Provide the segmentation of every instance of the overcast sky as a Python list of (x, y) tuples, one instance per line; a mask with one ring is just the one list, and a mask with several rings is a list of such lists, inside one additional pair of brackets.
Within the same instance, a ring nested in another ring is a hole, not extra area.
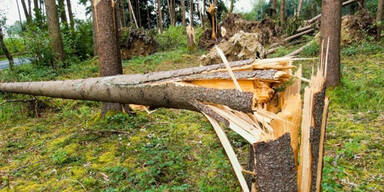
[[(18, 12), (17, 8), (16, 0), (6, 0), (0, 0), (0, 10), (5, 13), (5, 14), (7, 18), (7, 25), (13, 25), (15, 21), (19, 20)], [(235, 12), (248, 12), (252, 9), (254, 0), (238, 0), (235, 5)], [(79, 5), (78, 0), (71, 0), (72, 4), (72, 9), (76, 19), (84, 19), (86, 18), (85, 11), (85, 7), (81, 5)], [(21, 6), (20, 0), (18, 0), (17, 1), (19, 1), (20, 11), (22, 20), (24, 21), (25, 19), (24, 13)], [(225, 0), (226, 3), (229, 8), (229, 4), (230, 0)]]

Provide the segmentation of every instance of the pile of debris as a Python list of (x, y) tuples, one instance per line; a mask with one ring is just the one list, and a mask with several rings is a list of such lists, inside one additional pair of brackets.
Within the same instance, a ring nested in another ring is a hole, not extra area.
[(207, 65), (218, 63), (221, 61), (213, 47), (216, 43), (224, 52), (229, 61), (233, 61), (252, 58), (264, 58), (266, 52), (264, 46), (277, 40), (278, 29), (275, 25), (272, 19), (268, 18), (261, 21), (262, 22), (244, 20), (239, 14), (228, 14), (227, 16), (218, 27), (217, 37), (216, 40), (211, 38), (212, 29), (207, 29), (199, 39), (199, 47), (206, 50), (211, 49), (210, 52), (202, 57), (202, 64)]
[(350, 44), (354, 42), (358, 42), (368, 36), (376, 36), (377, 34), (377, 27), (375, 24), (375, 18), (371, 16), (367, 10), (362, 10), (360, 11), (354, 15), (348, 15), (343, 17), (342, 19), (341, 34), (342, 40), (342, 44)]
[(134, 28), (128, 27), (130, 28), (123, 28), (120, 32), (121, 41), (120, 45), (121, 49), (121, 55), (122, 59), (129, 59), (133, 57), (134, 56), (146, 56), (152, 54), (157, 51), (158, 45), (158, 44), (155, 39), (155, 34), (151, 31), (138, 28)]

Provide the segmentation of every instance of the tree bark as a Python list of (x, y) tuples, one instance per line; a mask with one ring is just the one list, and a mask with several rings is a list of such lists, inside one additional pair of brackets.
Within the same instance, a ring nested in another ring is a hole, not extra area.
[[(225, 71), (226, 67), (223, 63), (214, 65), (169, 71), (151, 73), (145, 74), (121, 75), (110, 77), (103, 77), (75, 80), (36, 82), (4, 83), (0, 83), (0, 91), (46, 96), (60, 98), (98, 101), (145, 105), (156, 107), (165, 107), (196, 110), (192, 101), (197, 100), (225, 105), (239, 111), (251, 112), (258, 101), (258, 96), (250, 92), (232, 89), (209, 88), (189, 83), (195, 80), (203, 80), (216, 79), (230, 80), (231, 76)], [(276, 75), (281, 72), (273, 69), (265, 69), (267, 70), (245, 71), (236, 71), (234, 72), (238, 80), (255, 80), (267, 82), (278, 82), (282, 79), (276, 79)], [(243, 61), (231, 62), (229, 65), (233, 68), (245, 67), (253, 65), (253, 60), (245, 60)], [(217, 70), (225, 70), (222, 72)]]
[(193, 0), (190, 0), (190, 24), (193, 28)]
[(185, 0), (181, 0), (181, 10), (182, 20), (182, 24), (185, 28), (186, 25), (186, 21), (185, 14), (186, 13), (185, 8)]
[(28, 14), (31, 18), (32, 20), (32, 13), (31, 0), (28, 0)]
[(97, 40), (96, 29), (97, 23), (96, 25), (95, 10), (93, 3), (93, 0), (91, 2), (92, 15), (93, 27), (93, 52), (94, 56), (96, 56), (99, 54), (97, 53), (98, 47)]
[(280, 3), (280, 23), (283, 28), (284, 28), (285, 24), (285, 0), (281, 0)]
[(65, 0), (58, 0), (59, 16), (60, 14), (61, 23), (65, 25), (66, 27), (68, 23), (67, 19), (66, 14), (65, 8), (64, 1)]
[(55, 60), (53, 63), (53, 67), (56, 68), (56, 62), (58, 61), (63, 62), (65, 58), (63, 47), (63, 43), (60, 28), (58, 14), (55, 2), (55, 0), (47, 0), (45, 1), (46, 5), (47, 23), (48, 24), (49, 40), (51, 49), (55, 58)]
[[(116, 11), (116, 7), (113, 0), (102, 0), (104, 1), (93, 0), (95, 12), (94, 19), (96, 20), (96, 24), (95, 29), (97, 38), (98, 50), (97, 50), (99, 58), (100, 76), (110, 76), (120, 74), (122, 74), (122, 68), (120, 51), (119, 46), (119, 41), (117, 27)], [(104, 114), (110, 110), (121, 111), (121, 105), (117, 103), (104, 103), (102, 109), (102, 114)]]
[(74, 18), (71, 5), (71, 1), (70, 3), (71, 0), (67, 0), (66, 3), (67, 1), (67, 7), (68, 13), (70, 24), (72, 31), (74, 28), (74, 27), (75, 22), (74, 24)]
[(0, 27), (0, 46), (3, 52), (6, 56), (9, 62), (9, 67), (12, 72), (14, 68), (14, 63), (12, 55), (10, 54), (4, 42), (4, 37), (1, 25)]
[(161, 34), (163, 31), (163, 20), (162, 11), (161, 6), (162, 8), (160, 0), (157, 0), (157, 10), (158, 22), (158, 26)]
[(376, 18), (376, 22), (379, 22), (377, 23), (381, 22), (383, 14), (384, 0), (378, 0), (378, 5)]
[(229, 13), (232, 13), (234, 8), (234, 1), (236, 0), (231, 0), (230, 6)]
[(32, 20), (32, 18), (30, 14), (28, 12), (28, 8), (25, 2), (25, 0), (21, 0), (22, 7), (27, 21), (27, 24), (30, 24)]
[(298, 8), (297, 13), (297, 17), (300, 17), (301, 12), (303, 4), (303, 0), (299, 0)]
[(122, 23), (122, 27), (126, 27), (127, 24), (126, 19), (125, 9), (124, 2), (123, 0), (118, 1), (121, 3), (119, 3), (120, 5), (120, 11)]
[(137, 17), (136, 17), (138, 22), (138, 26), (141, 27), (142, 27), (141, 11), (140, 6), (140, 1), (138, 0), (136, 0), (136, 11)]
[[(326, 80), (326, 86), (337, 86), (340, 82), (340, 78), (341, 74), (340, 69), (340, 44), (341, 36), (340, 32), (341, 28), (341, 11), (342, 5), (341, 0), (322, 0), (322, 15), (321, 19), (320, 40), (322, 45), (323, 43), (322, 52), (324, 53), (322, 56), (322, 61), (325, 61), (327, 63)], [(329, 51), (326, 50), (329, 45)], [(328, 54), (328, 59), (325, 58)]]
[(273, 16), (276, 16), (277, 10), (277, 4), (276, 0), (272, 0), (272, 6), (273, 12)]

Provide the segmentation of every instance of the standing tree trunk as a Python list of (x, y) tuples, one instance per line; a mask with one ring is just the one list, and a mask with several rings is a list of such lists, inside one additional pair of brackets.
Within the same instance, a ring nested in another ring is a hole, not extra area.
[(126, 17), (125, 10), (124, 1), (122, 0), (120, 0), (120, 10), (122, 23), (122, 27), (126, 27)]
[(95, 9), (93, 3), (93, 1), (91, 1), (92, 16), (93, 26), (93, 52), (94, 56), (97, 56), (98, 45), (97, 44), (96, 26), (97, 24), (96, 25), (95, 13)]
[(146, 8), (147, 20), (147, 25), (148, 29), (151, 29), (151, 25), (150, 12), (148, 5), (149, 2), (147, 0), (146, 4)]
[[(116, 12), (116, 7), (114, 4), (115, 2), (111, 0), (104, 0), (100, 1), (96, 0), (93, 0), (94, 10), (95, 15), (94, 16), (95, 24), (94, 29), (96, 32), (98, 48), (97, 50), (99, 58), (100, 76), (111, 76), (119, 74), (122, 74), (122, 68), (120, 51), (119, 47), (119, 43), (117, 27)], [(116, 103), (103, 103), (102, 114), (104, 114), (110, 110), (121, 111), (121, 105)]]
[(200, 25), (203, 26), (204, 25), (202, 11), (201, 12), (199, 1), (197, 1), (197, 10), (199, 15), (200, 21), (201, 22)]
[(68, 22), (67, 21), (65, 9), (64, 0), (58, 0), (59, 16), (60, 14), (61, 23), (65, 25), (66, 27)]
[(185, 11), (185, 0), (181, 0), (181, 10), (182, 20), (182, 24), (185, 28), (186, 24)]
[(67, 2), (67, 7), (68, 13), (70, 24), (72, 31), (74, 28), (74, 18), (71, 6), (71, 4), (70, 0), (65, 1)]
[(136, 0), (136, 11), (137, 17), (136, 17), (138, 21), (138, 26), (141, 27), (142, 27), (141, 11), (140, 6), (140, 1), (138, 0)]
[(2, 28), (0, 25), (0, 46), (3, 52), (6, 56), (9, 62), (9, 66), (11, 71), (13, 71), (14, 65), (13, 57), (12, 56), (9, 52), (5, 44), (3, 39), (4, 37), (2, 30)]
[[(326, 86), (337, 86), (340, 82), (340, 39), (341, 33), (340, 35), (341, 25), (341, 12), (342, 4), (341, 0), (322, 0), (322, 12), (320, 34), (320, 41), (323, 42), (322, 52), (326, 54), (322, 54), (322, 61), (326, 61), (324, 62), (327, 63), (326, 79)], [(325, 59), (328, 54), (328, 60)], [(326, 49), (329, 45), (329, 50)]]
[(21, 0), (22, 7), (27, 21), (27, 24), (30, 24), (32, 20), (32, 16), (28, 13), (28, 9), (26, 4), (25, 1), (26, 0)]
[(193, 28), (193, 0), (190, 0), (190, 24)]
[(280, 5), (280, 23), (283, 28), (284, 28), (285, 24), (285, 0), (281, 0)]
[(175, 15), (175, 1), (173, 0), (167, 0), (168, 9), (169, 13), (170, 24), (174, 26), (175, 26), (176, 22)]
[(28, 14), (31, 18), (32, 20), (32, 13), (31, 0), (28, 0)]
[(234, 1), (236, 0), (231, 0), (230, 7), (230, 8), (229, 12), (232, 13), (234, 8)]
[(303, 0), (299, 0), (299, 3), (297, 13), (297, 17), (300, 17), (300, 15), (302, 8), (303, 4)]
[(59, 21), (58, 14), (55, 2), (55, 0), (45, 0), (46, 8), (47, 20), (49, 36), (49, 41), (52, 52), (54, 54), (55, 60), (53, 63), (53, 67), (56, 68), (56, 62), (59, 61), (63, 62), (65, 57), (63, 49), (63, 43), (61, 34)]
[(128, 1), (128, 7), (130, 15), (130, 19), (131, 23), (134, 23), (137, 29), (138, 28), (139, 28), (136, 18), (133, 7), (130, 0), (126, 0)]
[(273, 16), (276, 16), (277, 10), (277, 4), (276, 0), (272, 0), (272, 6), (273, 14), (272, 12)]
[(378, 0), (378, 5), (376, 18), (376, 22), (379, 22), (377, 23), (381, 22), (383, 14), (384, 0)]
[(158, 26), (161, 34), (163, 31), (163, 22), (162, 13), (161, 6), (162, 8), (160, 0), (157, 0), (157, 10), (158, 22)]

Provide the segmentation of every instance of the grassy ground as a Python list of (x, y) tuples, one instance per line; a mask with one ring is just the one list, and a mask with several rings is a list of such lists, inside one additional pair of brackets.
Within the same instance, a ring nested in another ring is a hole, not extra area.
[[(39, 97), (46, 105), (41, 105), (38, 118), (33, 112), (33, 107), (26, 103), (6, 103), (0, 106), (0, 191), (161, 191), (241, 191), (223, 150), (209, 123), (198, 113), (182, 110), (160, 109), (149, 115), (141, 111), (135, 115), (119, 114), (108, 114), (106, 118), (100, 118), (100, 103), (94, 102), (54, 99)], [(343, 77), (342, 85), (328, 92), (331, 102), (327, 135), (323, 187), (323, 191), (383, 191), (384, 156), (384, 115), (383, 111), (384, 85), (384, 57), (383, 44), (368, 43), (363, 46), (356, 44), (343, 49), (342, 65)], [(17, 67), (15, 75), (6, 70), (0, 72), (0, 81), (16, 81), (62, 79), (71, 79), (98, 76), (97, 61), (91, 60), (58, 72), (45, 69), (35, 69), (30, 65)], [(125, 73), (137, 73), (188, 67), (198, 65), (197, 54), (189, 54), (187, 50), (182, 49), (173, 51), (163, 52), (147, 57), (138, 57), (123, 63)], [(246, 142), (232, 132), (228, 132), (229, 137), (242, 162), (245, 162), (248, 147)], [(0, 103), (7, 99), (27, 99), (31, 97), (11, 94), (0, 94)], [(316, 44), (305, 51), (303, 56), (316, 56)], [(287, 54), (296, 46), (280, 50), (274, 56)], [(314, 62), (303, 62), (306, 76)], [(120, 133), (112, 132), (119, 129)]]

